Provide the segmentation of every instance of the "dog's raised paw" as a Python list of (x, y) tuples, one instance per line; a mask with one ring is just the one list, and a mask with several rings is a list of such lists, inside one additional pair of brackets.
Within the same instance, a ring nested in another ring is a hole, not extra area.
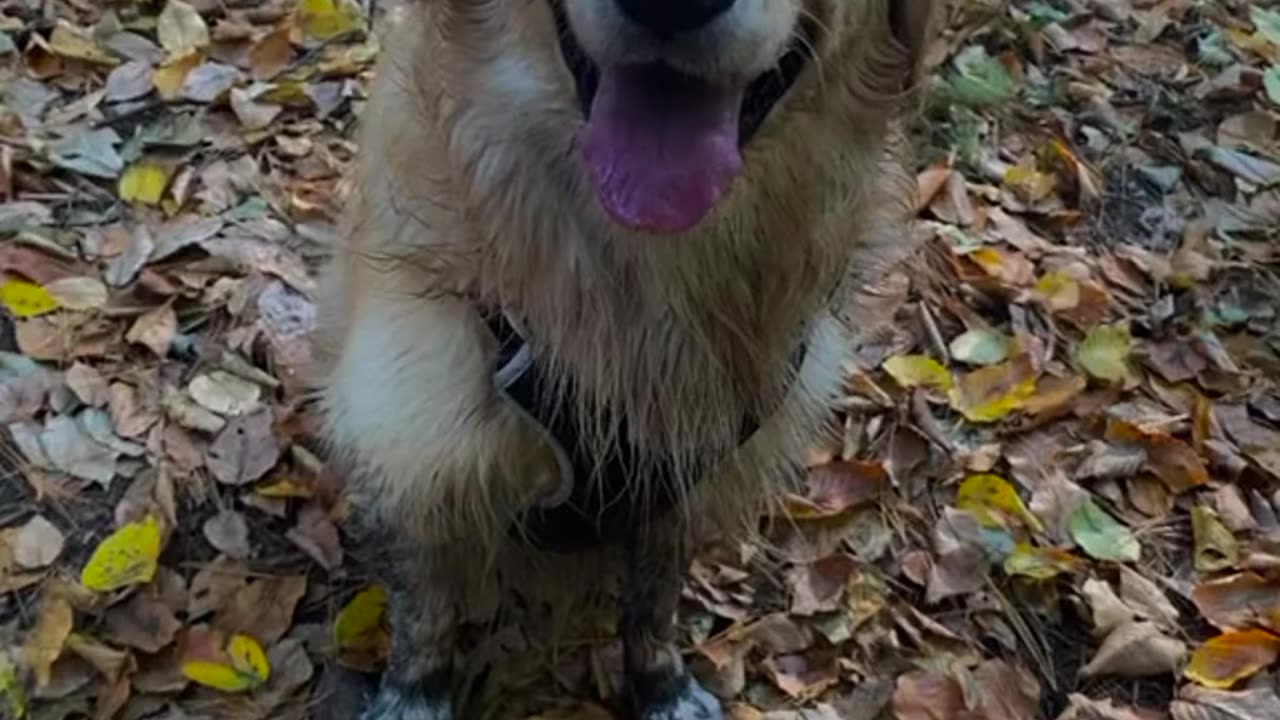
[[(713, 695), (698, 684), (692, 677), (684, 676), (673, 686), (663, 682), (665, 692), (644, 692), (642, 688), (647, 683), (641, 683), (639, 687), (633, 685), (632, 705), (635, 709), (636, 720), (720, 720), (724, 718), (719, 700)], [(649, 685), (651, 691), (657, 688)]]
[(420, 689), (409, 689), (393, 685), (384, 684), (359, 716), (359, 720), (455, 720), (451, 700)]

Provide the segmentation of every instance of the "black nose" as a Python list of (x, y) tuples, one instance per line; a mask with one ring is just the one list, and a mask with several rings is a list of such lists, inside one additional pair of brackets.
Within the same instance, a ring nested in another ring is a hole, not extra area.
[(661, 35), (666, 35), (693, 30), (705, 25), (730, 8), (736, 0), (616, 0), (625, 13), (637, 23)]

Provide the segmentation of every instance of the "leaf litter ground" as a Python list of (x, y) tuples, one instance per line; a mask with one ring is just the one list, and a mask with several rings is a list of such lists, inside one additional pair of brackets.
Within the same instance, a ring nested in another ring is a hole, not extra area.
[[(763, 527), (786, 560), (779, 569), (752, 546), (713, 549), (693, 564), (680, 617), (690, 665), (736, 720), (842, 718), (1262, 719), (1280, 717), (1280, 278), (1280, 10), (1233, 0), (954, 0), (936, 48), (929, 98), (916, 125), (921, 273), (888, 275), (867, 296), (896, 310), (894, 325), (859, 351), (842, 405), (843, 442), (814, 450), (807, 490), (770, 509)], [(371, 7), (349, 0), (3, 1), (0, 5), (0, 298), (4, 354), (0, 356), (0, 451), (0, 716), (43, 718), (341, 718), (386, 656), (385, 595), (370, 580), (368, 557), (343, 534), (340, 486), (313, 451), (314, 420), (301, 379), (315, 318), (313, 273), (333, 235), (378, 38), (367, 30)], [(494, 631), (476, 653), (504, 655), (503, 671), (476, 684), (516, 717), (608, 719), (618, 706), (618, 649), (601, 631), (549, 663), (516, 624)], [(372, 12), (377, 28), (397, 6), (386, 2)]]

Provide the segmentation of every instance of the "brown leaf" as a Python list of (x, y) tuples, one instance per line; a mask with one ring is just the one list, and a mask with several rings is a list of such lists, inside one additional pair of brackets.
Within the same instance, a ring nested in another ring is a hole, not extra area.
[(944, 516), (934, 527), (934, 542), (937, 553), (930, 568), (925, 602), (932, 604), (951, 596), (970, 593), (984, 587), (990, 571), (990, 564), (980, 543), (981, 529), (976, 519), (971, 515), (949, 507), (944, 509)]
[(159, 357), (165, 357), (177, 333), (177, 317), (172, 307), (167, 304), (156, 308), (138, 317), (126, 334), (126, 340), (146, 347)]
[(234, 559), (243, 560), (248, 558), (252, 552), (249, 543), (249, 527), (242, 514), (232, 509), (225, 509), (205, 521), (202, 529), (206, 538), (214, 548)]
[(239, 589), (215, 616), (212, 626), (227, 634), (241, 633), (249, 635), (268, 646), (283, 637), (292, 625), (296, 606), (306, 592), (307, 582), (305, 576), (298, 575), (264, 579), (253, 582)]
[(286, 537), (327, 570), (333, 571), (342, 564), (343, 553), (337, 528), (322, 507), (313, 501), (299, 509), (297, 524), (286, 533)]
[(208, 448), (206, 464), (213, 476), (220, 482), (230, 485), (243, 485), (260, 479), (275, 466), (280, 456), (280, 448), (272, 429), (273, 417), (269, 407), (256, 412), (231, 419)]
[(1245, 572), (1199, 584), (1192, 590), (1192, 598), (1202, 615), (1211, 623), (1222, 630), (1243, 629), (1253, 626), (1261, 626), (1280, 633), (1280, 579), (1266, 579), (1252, 572)]
[(978, 712), (986, 720), (1023, 720), (1037, 716), (1041, 689), (1034, 676), (1024, 668), (1010, 665), (1000, 660), (985, 660), (974, 670), (973, 676), (978, 686)]
[(1143, 677), (1168, 673), (1176, 669), (1186, 654), (1186, 647), (1183, 642), (1162, 633), (1156, 624), (1148, 622), (1129, 622), (1118, 627), (1106, 637), (1095, 655), (1081, 670), (1082, 676), (1117, 675), (1124, 677)]
[(834, 654), (814, 652), (803, 655), (781, 655), (768, 657), (762, 664), (765, 671), (771, 678), (775, 686), (794, 699), (808, 699), (816, 696), (839, 681), (838, 666)]
[(73, 611), (69, 602), (60, 595), (46, 595), (41, 604), (35, 627), (29, 633), (23, 647), (23, 654), (26, 664), (31, 667), (36, 677), (37, 688), (49, 685), (52, 679), (54, 663), (61, 657), (64, 644), (71, 633), (73, 622)]
[(111, 608), (106, 612), (104, 637), (112, 642), (141, 650), (148, 653), (155, 653), (172, 643), (181, 625), (165, 602), (140, 594), (134, 595), (126, 602)]
[(1205, 688), (1194, 685), (1187, 685), (1179, 693), (1180, 697), (1171, 704), (1170, 709), (1173, 720), (1272, 720), (1280, 715), (1280, 697), (1273, 688), (1266, 686), (1235, 692)]
[(894, 720), (958, 720), (969, 714), (961, 686), (949, 675), (935, 671), (916, 671), (898, 676), (893, 697)]
[(1069, 706), (1058, 716), (1057, 720), (1155, 720), (1148, 716), (1139, 714), (1127, 706), (1116, 706), (1111, 699), (1094, 700), (1077, 693), (1072, 693), (1068, 696)]
[(114, 682), (131, 673), (136, 669), (136, 663), (132, 655), (127, 651), (112, 648), (90, 637), (77, 633), (72, 633), (66, 643), (66, 648), (94, 667), (108, 682)]
[(196, 573), (190, 585), (186, 611), (188, 620), (198, 620), (211, 613), (222, 609), (246, 584), (250, 573), (247, 567), (226, 557), (220, 557)]
[(829, 612), (838, 608), (846, 584), (857, 567), (857, 562), (846, 554), (836, 554), (806, 566), (802, 565), (791, 568), (788, 573), (788, 584), (791, 590), (791, 612), (797, 615), (806, 616), (821, 612)]

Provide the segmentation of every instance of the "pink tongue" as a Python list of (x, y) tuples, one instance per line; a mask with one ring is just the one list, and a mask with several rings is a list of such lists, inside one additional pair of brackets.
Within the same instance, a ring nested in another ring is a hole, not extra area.
[(742, 98), (740, 91), (712, 87), (658, 68), (604, 68), (583, 135), (583, 151), (600, 201), (615, 220), (634, 229), (668, 233), (685, 231), (701, 221), (725, 192), (742, 166), (738, 148), (738, 116)]

